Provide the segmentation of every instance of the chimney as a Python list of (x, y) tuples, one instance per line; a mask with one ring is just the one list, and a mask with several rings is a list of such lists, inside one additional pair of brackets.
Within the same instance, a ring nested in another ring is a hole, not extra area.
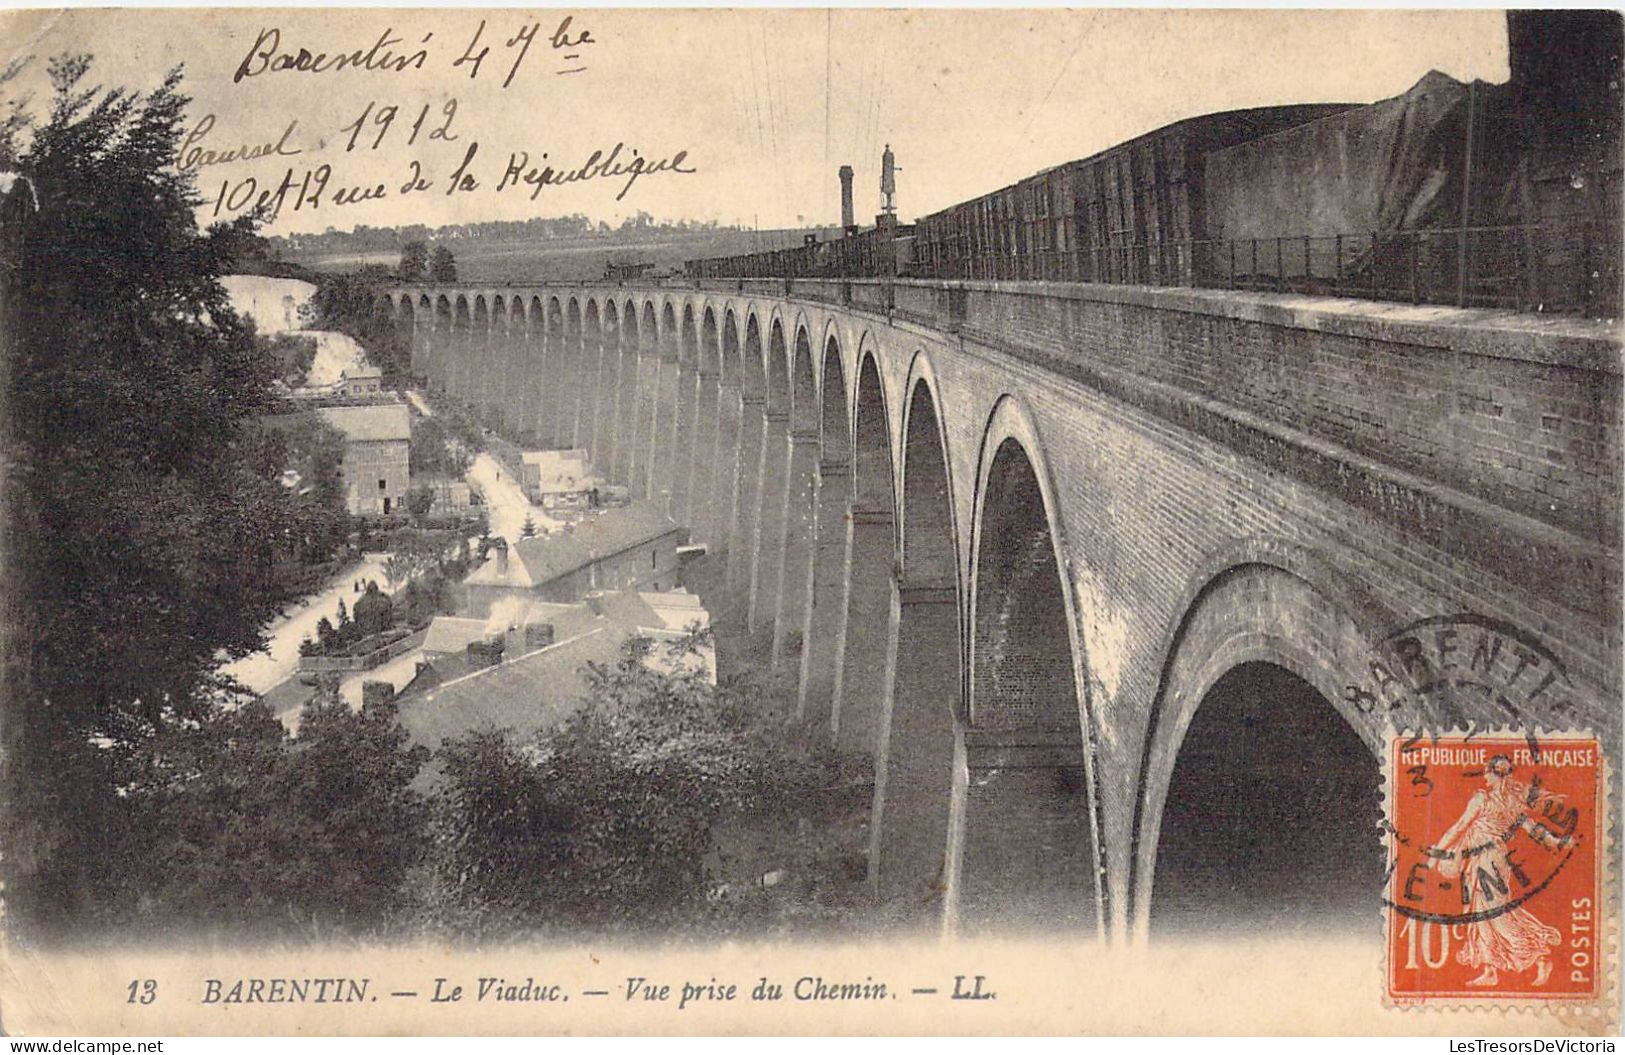
[(530, 623), (524, 628), (526, 649), (532, 651), (551, 646), (555, 641), (555, 627), (549, 623)]
[(480, 669), (497, 665), (501, 662), (504, 650), (504, 641), (502, 636), (494, 636), (489, 638), (470, 642), (465, 650), (469, 666), (473, 669)]
[(841, 184), (841, 223), (843, 230), (850, 232), (855, 226), (855, 215), (853, 193), (854, 170), (848, 165), (842, 165), (838, 172)]

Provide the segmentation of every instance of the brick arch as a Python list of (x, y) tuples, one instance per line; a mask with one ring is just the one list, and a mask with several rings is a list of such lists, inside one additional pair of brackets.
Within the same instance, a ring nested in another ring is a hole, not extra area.
[(791, 427), (795, 429), (817, 430), (821, 428), (821, 409), (818, 398), (818, 367), (815, 362), (806, 327), (798, 325), (796, 329), (792, 361), (789, 365), (789, 408), (791, 415)]
[(685, 367), (698, 368), (700, 351), (698, 332), (692, 305), (685, 303), (679, 325), (679, 360)]
[(659, 344), (659, 324), (653, 300), (645, 300), (641, 310), (639, 332), (640, 344), (639, 351), (640, 355), (658, 354)]
[(600, 421), (601, 376), (604, 346), (599, 297), (594, 296), (587, 299), (584, 311), (581, 335), (576, 438), (575, 445), (588, 450), (590, 458), (602, 455), (599, 426)]
[[(957, 591), (961, 591), (958, 531), (954, 515), (952, 461), (936, 377), (928, 356), (922, 350), (913, 356), (905, 386), (899, 444), (896, 453), (902, 467), (898, 475), (902, 570), (905, 577), (923, 574), (935, 581), (951, 581)], [(918, 524), (918, 531), (909, 524), (911, 509), (920, 516), (929, 511), (934, 519), (938, 508), (934, 492), (940, 487), (944, 523)], [(911, 480), (910, 463), (912, 453), (915, 468), (927, 471)], [(910, 553), (911, 537), (917, 552)]]
[(959, 578), (950, 460), (938, 395), (929, 362), (922, 351), (911, 363), (901, 426), (901, 569), (897, 579), (894, 660), (890, 690), (878, 725), (875, 803), (871, 815), (870, 873), (878, 896), (885, 902), (923, 906), (939, 900), (953, 885), (954, 862), (950, 840), (952, 808), (964, 770), (955, 759), (959, 750), (958, 721), (963, 712), (964, 672), (963, 594)]
[[(1372, 786), (1384, 731), (1374, 719), (1363, 716), (1344, 699), (1343, 688), (1360, 680), (1373, 652), (1359, 624), (1336, 601), (1303, 577), (1274, 563), (1248, 562), (1228, 567), (1204, 583), (1180, 621), (1150, 713), (1136, 793), (1129, 880), (1135, 930), (1141, 937), (1148, 933), (1154, 896), (1158, 848), (1170, 786), (1188, 730), (1212, 691), (1227, 675), (1247, 665), (1268, 664), (1302, 681), (1370, 753), (1357, 761), (1372, 767)], [(1374, 815), (1369, 830), (1372, 846), (1378, 846)]]
[(827, 334), (819, 364), (817, 382), (820, 410), (819, 421), (821, 458), (827, 463), (851, 464), (853, 444), (853, 428), (852, 397), (849, 390), (840, 341), (837, 336), (826, 327)]
[(739, 387), (743, 385), (744, 373), (740, 333), (736, 315), (731, 307), (724, 312), (720, 341), (721, 376), (724, 384)]
[(700, 360), (699, 365), (702, 372), (714, 376), (722, 376), (720, 340), (720, 333), (715, 310), (711, 304), (707, 303), (702, 308), (700, 328), (699, 351)]
[(872, 337), (865, 333), (857, 356), (851, 403), (852, 483), (843, 620), (836, 641), (837, 659), (831, 692), (833, 733), (838, 744), (849, 750), (876, 755), (885, 697), (890, 688), (886, 654), (898, 542), (892, 416)]
[(775, 312), (770, 322), (768, 339), (763, 360), (766, 380), (767, 407), (771, 413), (786, 414), (791, 410), (791, 383), (792, 371), (782, 323)]
[(679, 353), (679, 337), (677, 316), (671, 302), (667, 300), (661, 307), (659, 319), (659, 341), (661, 358), (677, 360)]
[(1094, 751), (1084, 651), (1055, 490), (1033, 418), (1019, 398), (1006, 394), (996, 402), (983, 434), (973, 506), (967, 647), (969, 658), (965, 743), (967, 776), (956, 812), (957, 909), (968, 925), (1029, 926), (1042, 917), (1047, 925), (1104, 933), (1107, 918)]
[(866, 507), (882, 505), (895, 524), (898, 505), (896, 469), (899, 460), (894, 447), (893, 413), (888, 405), (885, 383), (872, 338), (866, 334), (860, 347), (852, 403), (852, 431), (855, 501)]

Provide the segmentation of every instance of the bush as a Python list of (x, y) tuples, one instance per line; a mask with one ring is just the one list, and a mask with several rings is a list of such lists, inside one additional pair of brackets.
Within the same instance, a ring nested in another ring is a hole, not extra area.
[(166, 929), (178, 924), (244, 934), (318, 937), (335, 930), (361, 936), (389, 928), (396, 916), (406, 875), (427, 848), (427, 804), (410, 786), (428, 755), (422, 748), (409, 748), (392, 704), (372, 704), (355, 713), (341, 700), (321, 695), (305, 708), (295, 740), (258, 700), (241, 708), (223, 709), (190, 726), (171, 726), (132, 755), (123, 771), (124, 804), (141, 822), (129, 837), (134, 882), (123, 903), (128, 921)]
[[(718, 690), (696, 671), (658, 672), (643, 664), (651, 643), (634, 641), (616, 666), (587, 669), (585, 705), (559, 727), (527, 743), (490, 729), (445, 743), (439, 756), (444, 781), (434, 803), (438, 877), (434, 903), (481, 930), (517, 926), (608, 929), (662, 927), (706, 916), (717, 822), (740, 811), (792, 811), (809, 790), (835, 781), (834, 756), (785, 742), (784, 727), (735, 689)], [(694, 653), (699, 637), (672, 648), (668, 660), (679, 663)]]

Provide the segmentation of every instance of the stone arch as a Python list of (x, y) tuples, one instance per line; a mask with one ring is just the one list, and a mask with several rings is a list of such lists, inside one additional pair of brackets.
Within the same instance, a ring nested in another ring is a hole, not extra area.
[(866, 333), (860, 343), (859, 366), (855, 383), (853, 404), (854, 500), (866, 507), (885, 511), (890, 517), (897, 512), (895, 469), (898, 460), (893, 449), (893, 417), (888, 404), (883, 376), (872, 338)]
[(1056, 503), (1038, 434), (1021, 402), (1006, 394), (996, 403), (983, 438), (972, 521), (967, 720), (963, 733), (966, 776), (956, 807), (957, 906), (967, 925), (1033, 926), (1104, 932), (1105, 918), (1084, 661)]
[(678, 359), (680, 345), (677, 316), (670, 301), (666, 301), (661, 308), (659, 325), (660, 349), (663, 358)]
[(761, 356), (766, 380), (756, 515), (756, 537), (751, 564), (747, 624), (753, 635), (761, 635), (760, 645), (768, 650), (769, 661), (775, 658), (776, 624), (782, 592), (786, 535), (787, 490), (791, 441), (790, 437), (791, 365), (782, 322), (776, 309), (769, 314), (767, 347)]
[[(1179, 624), (1150, 717), (1138, 789), (1130, 876), (1137, 931), (1143, 938), (1154, 926), (1177, 933), (1234, 925), (1357, 927), (1368, 917), (1371, 892), (1379, 889), (1383, 847), (1379, 838), (1379, 755), (1384, 732), (1374, 717), (1362, 715), (1343, 698), (1342, 686), (1358, 681), (1370, 649), (1360, 628), (1338, 603), (1302, 576), (1273, 563), (1251, 562), (1232, 565), (1205, 582)], [(1256, 856), (1247, 897), (1233, 896), (1237, 853)], [(1322, 811), (1310, 809), (1317, 796), (1329, 805)], [(1241, 814), (1225, 812), (1225, 804), (1244, 806)]]
[(925, 355), (918, 352), (911, 367), (903, 420), (901, 542), (900, 574), (896, 585), (895, 628), (890, 638), (893, 667), (890, 692), (879, 727), (875, 805), (872, 817), (871, 876), (881, 899), (925, 906), (952, 882), (949, 838), (952, 800), (964, 767), (957, 762), (957, 718), (963, 712), (963, 607), (959, 578), (949, 450), (934, 379)]
[(456, 310), (459, 316), (466, 318), (471, 310), (471, 303), (468, 297), (465, 293), (459, 292), (456, 296)]

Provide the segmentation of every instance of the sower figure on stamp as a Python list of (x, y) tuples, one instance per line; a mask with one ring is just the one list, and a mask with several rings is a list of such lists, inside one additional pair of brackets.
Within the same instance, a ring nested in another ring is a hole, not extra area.
[(1483, 967), (1482, 973), (1466, 984), (1474, 986), (1498, 985), (1500, 970), (1516, 973), (1535, 968), (1534, 986), (1545, 985), (1553, 969), (1549, 949), (1561, 943), (1561, 933), (1519, 905), (1497, 911), (1482, 872), (1498, 880), (1521, 871), (1521, 866), (1509, 860), (1506, 848), (1509, 837), (1521, 827), (1542, 843), (1551, 837), (1527, 813), (1534, 801), (1548, 794), (1509, 777), (1513, 767), (1508, 756), (1497, 755), (1489, 759), (1484, 771), (1485, 789), (1475, 792), (1460, 818), (1445, 833), (1435, 848), (1442, 853), (1429, 859), (1447, 878), (1461, 877), (1468, 908), (1475, 920), (1467, 924), (1466, 945), (1456, 953), (1458, 964)]

